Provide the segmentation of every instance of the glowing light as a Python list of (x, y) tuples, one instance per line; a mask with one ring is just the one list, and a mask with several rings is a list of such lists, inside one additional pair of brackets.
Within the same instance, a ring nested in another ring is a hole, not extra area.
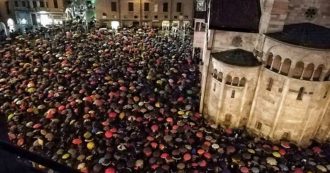
[(112, 29), (117, 30), (119, 26), (119, 22), (117, 21), (112, 21), (111, 24)]
[(41, 14), (40, 17), (40, 21), (41, 25), (46, 26), (46, 25), (50, 25), (52, 22), (52, 21), (47, 14)]

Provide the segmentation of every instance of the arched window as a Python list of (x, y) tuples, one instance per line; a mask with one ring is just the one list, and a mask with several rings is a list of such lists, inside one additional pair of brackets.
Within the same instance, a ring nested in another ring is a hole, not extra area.
[(272, 67), (272, 70), (276, 72), (279, 72), (281, 65), (281, 57), (277, 55), (274, 60)]
[(217, 78), (217, 70), (215, 68), (212, 73), (212, 76), (216, 78)]
[(226, 84), (231, 85), (232, 81), (232, 78), (229, 74), (226, 78)]
[(313, 81), (319, 81), (324, 68), (325, 68), (324, 65), (319, 65), (318, 67), (314, 72), (313, 77)]
[(223, 79), (223, 73), (221, 72), (219, 72), (217, 78), (221, 83)]
[(240, 81), (239, 86), (244, 87), (246, 83), (246, 78), (243, 77)]
[(314, 64), (312, 63), (310, 64), (308, 64), (304, 71), (303, 75), (303, 79), (306, 80), (310, 80), (314, 71)]
[(302, 62), (297, 62), (294, 69), (292, 73), (293, 73), (292, 76), (294, 78), (300, 79), (301, 76), (304, 68), (304, 63)]
[(238, 86), (239, 82), (239, 78), (237, 77), (236, 76), (233, 80), (232, 85), (237, 86)]
[(288, 75), (290, 71), (291, 65), (291, 60), (289, 59), (285, 59), (283, 63), (281, 68), (281, 72), (279, 72), (283, 75)]
[(325, 76), (324, 81), (330, 81), (330, 69)]
[(267, 57), (266, 66), (266, 68), (270, 69), (273, 61), (273, 54), (271, 53), (269, 53)]
[(273, 79), (271, 78), (269, 78), (267, 88), (268, 91), (271, 91), (273, 83)]
[(304, 87), (301, 87), (299, 90), (297, 97), (297, 100), (302, 100), (304, 92)]

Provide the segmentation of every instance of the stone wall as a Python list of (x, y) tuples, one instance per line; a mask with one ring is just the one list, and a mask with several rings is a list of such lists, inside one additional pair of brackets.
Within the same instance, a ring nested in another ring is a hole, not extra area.
[[(330, 4), (329, 0), (290, 0), (288, 13), (287, 18), (285, 22), (286, 24), (301, 23), (308, 22), (323, 26), (330, 27)], [(310, 9), (316, 9), (316, 13), (317, 14), (313, 15), (313, 10)], [(309, 8), (310, 10), (311, 11), (307, 11)], [(306, 15), (307, 12), (307, 17)]]

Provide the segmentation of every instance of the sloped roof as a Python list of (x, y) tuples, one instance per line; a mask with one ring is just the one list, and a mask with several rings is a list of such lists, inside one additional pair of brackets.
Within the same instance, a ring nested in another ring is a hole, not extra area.
[(229, 50), (215, 53), (211, 53), (211, 56), (216, 59), (225, 63), (232, 65), (248, 67), (252, 67), (257, 66), (261, 64), (254, 55), (253, 53), (245, 50), (239, 49), (231, 49), (233, 50)]
[(283, 30), (282, 32), (270, 33), (266, 35), (270, 37), (284, 42), (285, 42), (306, 47), (316, 48), (323, 49), (330, 49), (330, 28), (328, 28), (310, 23), (299, 23), (301, 24), (297, 24), (285, 25)]
[(261, 17), (260, 0), (212, 0), (210, 8), (210, 29), (225, 30), (239, 31), (246, 32), (253, 32), (255, 33), (259, 31), (259, 22)]

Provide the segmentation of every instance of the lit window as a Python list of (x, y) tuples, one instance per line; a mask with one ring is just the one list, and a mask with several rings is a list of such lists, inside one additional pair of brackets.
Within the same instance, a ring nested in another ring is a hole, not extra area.
[(158, 12), (158, 4), (154, 4), (154, 12)]

